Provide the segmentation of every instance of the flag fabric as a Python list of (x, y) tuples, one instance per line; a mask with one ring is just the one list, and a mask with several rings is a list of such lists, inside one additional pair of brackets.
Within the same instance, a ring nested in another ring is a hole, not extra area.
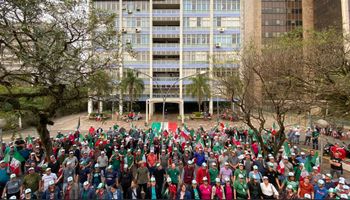
[(277, 127), (275, 123), (275, 121), (272, 126), (272, 130), (271, 131), (272, 135), (275, 135), (277, 132)]
[(284, 154), (289, 157), (291, 155), (291, 151), (289, 147), (288, 142), (285, 142), (283, 146), (284, 150)]
[(220, 126), (222, 130), (223, 130), (225, 126), (224, 123), (220, 122)]
[(159, 134), (161, 131), (161, 122), (153, 122), (151, 128), (152, 126), (152, 129), (155, 134)]
[(174, 134), (177, 130), (177, 126), (178, 127), (176, 122), (168, 122), (168, 130), (174, 132)]
[(318, 152), (316, 150), (316, 152), (312, 158), (311, 157), (311, 161), (312, 165), (317, 167), (319, 172), (320, 170), (320, 157)]
[(85, 139), (82, 133), (79, 133), (79, 141), (81, 144), (84, 140)]
[(307, 158), (305, 163), (304, 164), (305, 169), (309, 172), (312, 172), (312, 161), (311, 163), (312, 158), (310, 159), (311, 158)]
[(285, 166), (282, 159), (279, 163), (278, 167), (277, 165), (277, 170), (280, 174), (284, 174), (285, 168)]
[(76, 129), (79, 130), (80, 126), (80, 118), (79, 116), (77, 127)]
[(12, 159), (10, 163), (10, 168), (11, 172), (16, 174), (17, 176), (20, 172), (21, 161), (22, 162), (26, 161), (25, 160), (21, 155), (20, 153), (16, 151), (14, 154)]

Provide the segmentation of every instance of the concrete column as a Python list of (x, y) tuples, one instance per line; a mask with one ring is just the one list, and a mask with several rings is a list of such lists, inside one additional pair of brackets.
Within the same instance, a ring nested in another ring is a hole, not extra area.
[(91, 114), (93, 111), (93, 102), (92, 98), (89, 98), (88, 101), (88, 114)]
[[(123, 77), (123, 61), (122, 56), (123, 58), (123, 50), (122, 45), (123, 47), (122, 40), (123, 35), (120, 31), (120, 40), (118, 45), (119, 45), (118, 57), (119, 75), (119, 80), (121, 81)], [(119, 30), (122, 30), (123, 26), (123, 1), (121, 0), (119, 2)], [(122, 98), (123, 98), (122, 92), (123, 91), (119, 90), (119, 115), (122, 116), (123, 114), (123, 102)]]
[(152, 120), (153, 114), (153, 104), (154, 103), (150, 102), (148, 104), (149, 109), (148, 107), (149, 111), (148, 110), (149, 113), (149, 120)]
[[(210, 80), (213, 80), (213, 68), (214, 62), (213, 64), (214, 54), (214, 16), (214, 0), (210, 0), (210, 25), (211, 23), (210, 30), (210, 41), (209, 48), (210, 48), (209, 53), (209, 76)], [(212, 116), (213, 114), (213, 99), (214, 98), (210, 97), (209, 104), (209, 112)], [(213, 91), (213, 83), (214, 82), (210, 81), (210, 86), (211, 94)], [(213, 96), (212, 94), (211, 96)]]
[(149, 26), (150, 24), (149, 31), (149, 39), (150, 43), (149, 48), (149, 84), (149, 92), (150, 98), (153, 98), (153, 79), (150, 77), (153, 77), (153, 40), (152, 42), (153, 38), (153, 0), (150, 0), (149, 3)]
[(213, 109), (214, 105), (213, 102), (213, 98), (210, 98), (209, 105), (209, 112), (212, 116), (213, 114)]
[(181, 110), (180, 108), (180, 112), (182, 124), (184, 124), (185, 120), (184, 113), (184, 101), (182, 100), (180, 104)]
[(99, 105), (98, 108), (100, 113), (104, 112), (103, 111), (103, 101), (99, 101)]
[(146, 123), (150, 122), (149, 121), (149, 103), (147, 99), (146, 101)]
[(179, 54), (180, 52), (179, 59), (179, 80), (180, 78), (179, 85), (179, 98), (182, 99), (183, 99), (183, 82), (182, 77), (184, 77), (183, 74), (183, 3), (180, 3), (180, 39)]

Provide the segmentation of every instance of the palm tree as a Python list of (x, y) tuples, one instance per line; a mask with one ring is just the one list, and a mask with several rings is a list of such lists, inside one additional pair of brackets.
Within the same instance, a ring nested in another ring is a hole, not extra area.
[(142, 93), (144, 89), (144, 84), (143, 80), (137, 77), (132, 70), (127, 70), (126, 74), (123, 78), (120, 83), (120, 86), (122, 93), (126, 93), (127, 92), (129, 96), (129, 103), (128, 108), (129, 112), (132, 111), (133, 107), (132, 107), (135, 100), (138, 96), (138, 95), (142, 94)]
[[(98, 102), (103, 101), (103, 97), (104, 97), (112, 92), (113, 88), (111, 82), (112, 84), (112, 80), (111, 76), (105, 71), (103, 70), (99, 70), (97, 71), (89, 77), (88, 88), (90, 92), (90, 94), (98, 98)], [(98, 108), (98, 113), (100, 113), (100, 108)]]
[(195, 77), (191, 77), (190, 79), (192, 82), (191, 84), (187, 85), (186, 90), (187, 95), (192, 95), (190, 96), (195, 97), (197, 98), (198, 108), (200, 113), (201, 109), (201, 106), (203, 102), (203, 99), (207, 97), (210, 97), (210, 92), (209, 79), (207, 76), (201, 75), (199, 75)]

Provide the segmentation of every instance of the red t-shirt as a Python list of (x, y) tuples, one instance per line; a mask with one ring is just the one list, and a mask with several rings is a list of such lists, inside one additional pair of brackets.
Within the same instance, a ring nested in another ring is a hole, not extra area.
[(303, 181), (301, 182), (300, 183), (300, 194), (299, 194), (301, 198), (303, 198), (305, 194), (310, 194), (314, 192), (314, 188), (313, 188), (312, 184), (309, 183), (308, 185), (305, 185)]

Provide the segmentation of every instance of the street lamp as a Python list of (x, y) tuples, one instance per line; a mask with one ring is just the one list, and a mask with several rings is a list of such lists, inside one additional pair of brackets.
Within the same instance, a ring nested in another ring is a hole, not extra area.
[[(182, 80), (186, 79), (193, 76), (202, 75), (207, 73), (207, 71), (203, 70), (198, 73), (197, 73), (187, 76), (177, 79), (168, 89), (165, 94), (160, 86), (160, 88), (162, 95), (163, 93), (162, 102), (162, 128), (164, 127), (165, 113), (165, 105), (167, 97), (170, 91), (176, 84), (177, 83)], [(127, 68), (129, 69), (137, 72), (146, 76), (151, 79), (152, 79), (153, 82), (154, 77), (146, 73), (145, 73), (133, 68)], [(156, 81), (155, 81), (157, 85), (161, 85)], [(183, 117), (182, 119), (182, 124), (183, 122)], [(147, 117), (146, 117), (147, 119), (149, 118)]]

